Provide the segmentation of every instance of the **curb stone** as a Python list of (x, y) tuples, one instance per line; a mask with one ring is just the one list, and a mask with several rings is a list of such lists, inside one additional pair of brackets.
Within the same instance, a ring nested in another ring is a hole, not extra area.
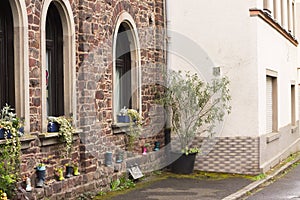
[(254, 190), (263, 184), (276, 176), (288, 168), (292, 165), (300, 160), (300, 156), (297, 156), (294, 160), (287, 163), (277, 170), (271, 174), (260, 180), (255, 181), (252, 183), (248, 185), (234, 193), (222, 199), (223, 200), (236, 200), (240, 199), (245, 196), (246, 196), (247, 193), (252, 191)]

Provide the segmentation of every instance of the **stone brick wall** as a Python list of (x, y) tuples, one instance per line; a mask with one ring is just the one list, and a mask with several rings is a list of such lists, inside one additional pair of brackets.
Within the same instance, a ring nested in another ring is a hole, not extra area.
[[(113, 74), (113, 57), (112, 53), (113, 45), (113, 35), (118, 17), (124, 11), (128, 12), (134, 20), (138, 30), (141, 56), (142, 98), (142, 114), (146, 123), (145, 126), (153, 121), (149, 116), (154, 103), (155, 94), (149, 85), (158, 82), (162, 80), (162, 73), (165, 61), (163, 46), (164, 46), (164, 37), (163, 33), (157, 34), (155, 28), (161, 31), (164, 27), (163, 17), (163, 1), (112, 1), (106, 0), (93, 2), (83, 1), (79, 3), (78, 14), (75, 18), (77, 24), (78, 52), (78, 92), (77, 94), (79, 103), (78, 108), (78, 125), (84, 131), (81, 135), (82, 140), (81, 153), (81, 157), (86, 173), (103, 167), (104, 159), (104, 152), (109, 151), (115, 152), (118, 149), (124, 149), (125, 135), (119, 136), (114, 135), (112, 130), (113, 116)], [(136, 151), (140, 150), (141, 146), (144, 141), (151, 142), (162, 136), (150, 135), (137, 144)], [(159, 135), (162, 131), (155, 133)]]
[[(29, 195), (31, 199), (38, 199), (53, 196), (49, 199), (62, 198), (72, 199), (78, 194), (88, 191), (93, 191), (108, 187), (111, 178), (118, 176), (126, 170), (126, 162), (121, 165), (121, 169), (116, 172), (113, 168), (104, 166), (104, 152), (113, 150), (114, 156), (116, 151), (120, 149), (125, 150), (125, 141), (126, 133), (115, 135), (112, 128), (113, 112), (113, 34), (116, 30), (116, 23), (119, 15), (125, 11), (129, 13), (133, 19), (138, 30), (138, 37), (141, 49), (141, 72), (142, 114), (144, 118), (144, 131), (136, 144), (136, 155), (139, 159), (141, 146), (146, 142), (153, 145), (154, 141), (160, 141), (163, 146), (163, 133), (161, 125), (163, 112), (159, 107), (155, 106), (156, 95), (162, 91), (156, 86), (162, 83), (162, 72), (165, 67), (164, 7), (163, 0), (73, 0), (69, 0), (74, 15), (76, 46), (76, 88), (77, 116), (76, 127), (81, 130), (75, 143), (72, 157), (80, 159), (80, 176), (73, 177), (62, 182), (52, 181), (54, 177), (54, 168), (64, 164), (69, 161), (62, 157), (65, 144), (58, 142), (49, 143), (45, 145), (39, 136), (42, 131), (42, 89), (41, 78), (44, 74), (41, 70), (41, 26), (42, 7), (44, 4), (44, 0), (39, 1), (25, 0), (28, 16), (29, 62), (29, 89), (30, 119), (25, 122), (30, 124), (30, 133), (34, 138), (27, 148), (23, 149), (21, 169), (21, 175), (31, 177), (33, 187), (35, 183), (35, 167), (42, 158), (48, 158), (47, 171), (47, 184), (44, 189), (36, 189)], [(148, 161), (142, 158), (143, 162)]]
[(36, 133), (42, 130), (41, 129), (41, 73), (41, 64), (40, 60), (41, 56), (40, 51), (41, 47), (40, 40), (40, 19), (41, 15), (42, 1), (34, 1), (26, 0), (27, 11), (28, 15), (28, 29), (29, 51), (29, 91), (30, 113), (30, 131)]

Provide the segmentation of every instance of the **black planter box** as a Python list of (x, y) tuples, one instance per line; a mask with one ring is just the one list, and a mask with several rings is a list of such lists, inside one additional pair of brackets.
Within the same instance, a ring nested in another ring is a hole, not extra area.
[[(188, 155), (180, 153), (172, 152), (171, 151), (172, 160), (176, 159), (176, 160), (171, 164), (171, 170), (173, 173), (180, 174), (189, 174), (193, 173), (195, 160), (197, 153), (188, 154)], [(175, 158), (179, 158), (177, 159)]]

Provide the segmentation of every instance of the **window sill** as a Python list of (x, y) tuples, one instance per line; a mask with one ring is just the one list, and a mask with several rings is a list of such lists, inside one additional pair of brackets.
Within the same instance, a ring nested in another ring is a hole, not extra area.
[(36, 139), (37, 137), (33, 135), (28, 134), (24, 134), (20, 139), (21, 143), (21, 148), (22, 150), (30, 148), (30, 143)]
[[(114, 123), (116, 124), (112, 124), (111, 128), (112, 127), (113, 134), (122, 134), (126, 133), (126, 134), (130, 133), (131, 129), (130, 131), (130, 123)], [(138, 130), (140, 128), (134, 124), (133, 126), (134, 130)]]
[(272, 133), (267, 134), (266, 139), (267, 144), (279, 139), (280, 137), (280, 133), (276, 132), (272, 132)]
[[(39, 136), (40, 141), (41, 145), (42, 146), (46, 146), (58, 144), (63, 143), (59, 138), (59, 133), (57, 132), (49, 132), (45, 133), (40, 133)], [(73, 141), (77, 140), (79, 137), (79, 133), (82, 131), (80, 130), (76, 130), (76, 131), (73, 135)]]
[(292, 134), (297, 132), (298, 128), (299, 127), (295, 125), (293, 126), (292, 124), (291, 128), (291, 132)]
[[(21, 148), (22, 150), (30, 148), (30, 143), (37, 138), (35, 137), (37, 136), (35, 136), (28, 134), (24, 134), (21, 138), (20, 136)], [(0, 143), (1, 144), (5, 144), (6, 142), (6, 140), (4, 139), (2, 140), (1, 138)]]

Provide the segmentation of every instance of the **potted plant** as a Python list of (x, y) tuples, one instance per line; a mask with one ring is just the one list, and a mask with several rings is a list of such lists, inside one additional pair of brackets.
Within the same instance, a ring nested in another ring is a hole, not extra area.
[(73, 170), (73, 165), (71, 164), (67, 164), (65, 165), (66, 167), (66, 173), (65, 177), (68, 178), (70, 178), (73, 174), (74, 168)]
[(60, 181), (64, 180), (64, 178), (63, 171), (64, 173), (63, 167), (59, 167), (55, 168), (55, 175), (58, 181)]
[[(180, 71), (177, 72), (173, 71), (166, 75), (167, 86), (163, 95), (158, 101), (165, 106), (166, 110), (169, 111), (168, 115), (171, 122), (171, 130), (176, 136), (171, 138), (176, 140), (174, 142), (179, 143), (179, 149), (171, 149), (176, 158), (189, 157), (193, 160), (199, 151), (198, 146), (192, 146), (196, 136), (200, 136), (204, 133), (208, 133), (212, 136), (215, 132), (214, 128), (217, 122), (222, 121), (225, 115), (230, 112), (231, 108), (229, 102), (231, 98), (229, 92), (228, 85), (229, 87), (229, 81), (227, 77), (216, 77), (209, 83), (204, 81), (196, 74), (190, 74), (189, 72), (183, 73)], [(194, 164), (192, 160), (192, 169), (188, 169), (181, 171), (176, 169), (176, 162), (173, 163), (171, 168), (177, 173), (192, 173)], [(189, 166), (185, 163), (179, 163), (179, 166)]]
[(124, 156), (124, 152), (120, 150), (116, 153), (116, 163), (122, 163), (123, 161)]
[(160, 149), (160, 143), (161, 142), (158, 141), (154, 142), (154, 146), (153, 151), (159, 151)]
[[(142, 122), (143, 118), (137, 110), (133, 109), (129, 109), (125, 107), (120, 111), (120, 112), (118, 116), (118, 122), (127, 123), (129, 123), (129, 127), (128, 142), (128, 147), (127, 145), (128, 150), (132, 151), (135, 140), (139, 137), (141, 130)], [(120, 116), (124, 117), (126, 118), (120, 118)]]
[(68, 118), (64, 116), (55, 117), (51, 116), (48, 117), (48, 122), (51, 123), (57, 123), (59, 128), (58, 129), (58, 133), (60, 138), (65, 142), (66, 142), (66, 153), (68, 158), (70, 157), (72, 148), (73, 140), (73, 135), (75, 132), (75, 128), (73, 127), (71, 118)]
[(1, 153), (0, 160), (0, 187), (3, 193), (6, 193), (9, 198), (13, 196), (16, 190), (16, 184), (20, 179), (20, 170), (19, 172), (20, 165), (20, 161), (21, 147), (20, 138), (21, 134), (19, 130), (23, 125), (20, 119), (16, 115), (11, 107), (6, 104), (0, 111), (0, 127), (2, 131), (3, 135), (4, 143), (0, 144)]
[(127, 113), (130, 119), (129, 128), (130, 131), (128, 137), (129, 137), (128, 142), (128, 148), (131, 152), (133, 150), (133, 146), (135, 141), (140, 135), (141, 131), (142, 123), (143, 118), (142, 117), (138, 111), (134, 109), (129, 109), (128, 108)]
[(19, 137), (23, 135), (23, 124), (21, 119), (16, 116), (16, 112), (15, 114), (13, 107), (12, 109), (7, 103), (1, 110), (0, 117), (0, 139), (9, 138), (9, 139), (13, 137)]
[(43, 163), (39, 163), (36, 168), (37, 180), (37, 182), (36, 187), (41, 188), (44, 186), (44, 183), (46, 175), (46, 165)]
[(142, 154), (145, 155), (146, 155), (150, 146), (150, 144), (149, 143), (145, 143), (142, 148)]
[(117, 116), (117, 122), (120, 123), (129, 123), (130, 121), (130, 117), (129, 117), (127, 112), (128, 110), (128, 108), (127, 110), (125, 106), (124, 108), (122, 108)]

